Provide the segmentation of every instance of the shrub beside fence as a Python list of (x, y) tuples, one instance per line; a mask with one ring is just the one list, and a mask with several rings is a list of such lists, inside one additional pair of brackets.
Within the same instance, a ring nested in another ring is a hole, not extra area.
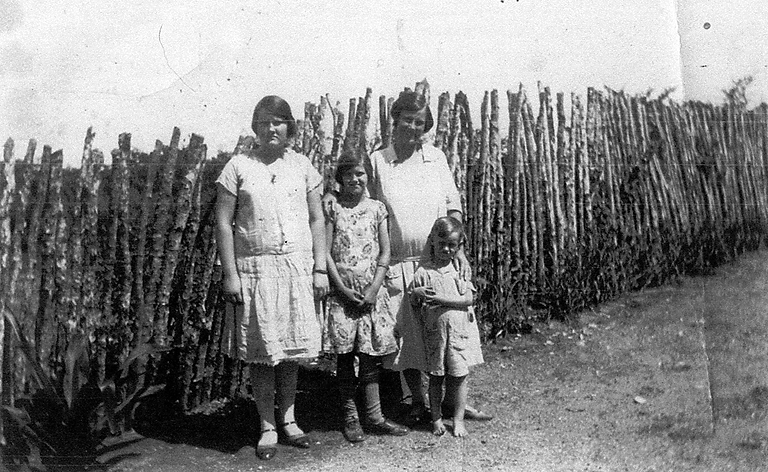
[[(609, 90), (589, 89), (585, 98), (572, 93), (568, 113), (563, 93), (554, 96), (543, 86), (531, 97), (522, 89), (507, 92), (508, 108), (502, 111), (497, 90), (484, 95), (479, 120), (473, 123), (466, 95), (442, 93), (436, 101), (436, 128), (429, 138), (445, 152), (465, 206), (469, 253), (479, 285), (478, 315), (487, 339), (521, 328), (533, 309), (559, 317), (634, 288), (657, 284), (679, 274), (706, 270), (760, 244), (766, 227), (766, 150), (768, 139), (765, 104), (753, 111), (699, 103), (664, 103)], [(59, 378), (65, 375), (67, 346), (78, 332), (90, 338), (95, 377), (108, 379), (135, 349), (149, 342), (171, 349), (144, 362), (152, 383), (166, 383), (180, 410), (188, 410), (214, 399), (244, 394), (248, 369), (225, 355), (224, 314), (214, 235), (214, 181), (230, 154), (225, 152), (208, 159), (202, 137), (192, 134), (186, 147), (180, 147), (180, 130), (174, 129), (168, 146), (159, 141), (150, 154), (131, 149), (129, 133), (120, 135), (109, 166), (91, 144), (94, 134), (88, 129), (80, 169), (62, 168), (62, 154), (44, 146), (40, 162), (34, 161), (36, 143), (32, 140), (23, 159), (14, 159), (14, 142), (6, 142), (0, 176), (0, 257), (3, 306), (15, 314), (20, 330), (33, 342), (38, 361)], [(295, 143), (296, 150), (308, 156), (331, 188), (333, 164), (343, 149), (367, 155), (391, 139), (390, 97), (379, 97), (379, 117), (372, 116), (372, 91), (350, 102), (346, 115), (326, 98), (306, 105)], [(1, 388), (4, 405), (36, 387), (11, 331), (0, 324), (3, 339)], [(510, 115), (506, 135), (499, 129), (500, 113)], [(241, 137), (236, 150), (251, 148), (253, 139)], [(419, 83), (416, 90), (429, 95), (427, 83)]]

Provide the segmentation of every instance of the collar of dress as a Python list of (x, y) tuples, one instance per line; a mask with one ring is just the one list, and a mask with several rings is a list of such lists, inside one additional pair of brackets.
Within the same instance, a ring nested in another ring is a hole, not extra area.
[(453, 271), (454, 270), (453, 263), (451, 263), (441, 267), (439, 267), (434, 263), (431, 260), (424, 264), (426, 267), (436, 271), (441, 274), (445, 274)]
[[(414, 150), (412, 156), (408, 159), (413, 159), (417, 154), (421, 154), (422, 162), (431, 162), (434, 160), (429, 152), (425, 152), (424, 146), (419, 144)], [(391, 143), (383, 152), (385, 160), (388, 164), (392, 164), (396, 163), (397, 156), (394, 149), (394, 147)]]

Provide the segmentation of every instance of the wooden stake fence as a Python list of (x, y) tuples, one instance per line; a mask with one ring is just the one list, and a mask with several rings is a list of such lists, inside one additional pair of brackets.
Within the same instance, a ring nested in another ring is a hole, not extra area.
[[(768, 106), (749, 111), (700, 103), (670, 104), (609, 90), (588, 89), (586, 96), (557, 94), (554, 101), (549, 89), (539, 85), (535, 104), (522, 88), (507, 92), (508, 111), (502, 112), (498, 91), (485, 93), (476, 131), (466, 95), (442, 93), (437, 101), (434, 144), (445, 152), (465, 208), (469, 251), (480, 288), (477, 312), (487, 338), (519, 328), (534, 307), (561, 316), (634, 288), (660, 283), (681, 273), (706, 270), (762, 243), (768, 221)], [(87, 130), (80, 169), (62, 168), (62, 153), (44, 146), (40, 162), (35, 161), (36, 142), (31, 141), (23, 159), (14, 159), (14, 142), (6, 141), (0, 173), (0, 307), (16, 313), (22, 330), (35, 341), (36, 353), (53, 374), (61, 375), (63, 352), (74, 333), (87, 333), (94, 341), (95, 370), (102, 379), (133, 347), (150, 341), (173, 348), (163, 359), (153, 359), (154, 382), (167, 382), (182, 411), (218, 398), (244, 394), (248, 370), (228, 357), (214, 235), (215, 179), (230, 155), (226, 152), (207, 160), (203, 138), (193, 134), (182, 148), (180, 130), (174, 128), (168, 146), (159, 141), (149, 155), (132, 149), (129, 134), (120, 134), (110, 165), (104, 165), (102, 153), (92, 148), (94, 132)], [(391, 97), (378, 97), (379, 114), (374, 117), (372, 89), (350, 102), (346, 116), (327, 96), (306, 105), (294, 148), (308, 156), (332, 189), (333, 166), (343, 150), (366, 156), (392, 139)], [(29, 387), (25, 367), (5, 326), (0, 322), (2, 369), (0, 396), (7, 405)], [(501, 112), (509, 116), (509, 128), (503, 137), (498, 126)], [(254, 146), (252, 138), (240, 138), (238, 152)], [(429, 85), (420, 82), (415, 90), (429, 97)]]

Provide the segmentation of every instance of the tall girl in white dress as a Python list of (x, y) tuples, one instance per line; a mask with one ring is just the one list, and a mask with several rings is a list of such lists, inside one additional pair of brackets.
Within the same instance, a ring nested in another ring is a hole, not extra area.
[[(256, 450), (259, 459), (268, 460), (276, 454), (279, 428), (283, 442), (296, 447), (309, 448), (309, 438), (296, 424), (294, 408), (298, 366), (296, 359), (315, 357), (319, 353), (321, 334), (315, 300), (326, 295), (328, 288), (325, 251), (324, 221), (321, 203), (322, 179), (306, 157), (290, 150), (289, 145), (296, 132), (296, 124), (288, 104), (280, 97), (266, 96), (255, 106), (252, 124), (259, 145), (253, 152), (232, 156), (217, 180), (217, 198), (216, 209), (218, 248), (223, 271), (223, 295), (234, 310), (234, 356), (250, 364), (250, 377), (261, 425), (261, 434)], [(280, 415), (279, 422), (275, 418), (275, 393)]]

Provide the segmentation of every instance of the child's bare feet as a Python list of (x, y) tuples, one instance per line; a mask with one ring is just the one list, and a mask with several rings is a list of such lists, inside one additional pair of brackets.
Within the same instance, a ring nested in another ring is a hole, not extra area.
[(463, 419), (458, 420), (454, 417), (453, 426), (453, 436), (459, 438), (467, 436), (468, 432), (465, 427)]
[(446, 428), (444, 424), (443, 423), (442, 419), (437, 419), (439, 420), (435, 420), (432, 422), (433, 430), (433, 435), (437, 436), (441, 436), (446, 432)]

